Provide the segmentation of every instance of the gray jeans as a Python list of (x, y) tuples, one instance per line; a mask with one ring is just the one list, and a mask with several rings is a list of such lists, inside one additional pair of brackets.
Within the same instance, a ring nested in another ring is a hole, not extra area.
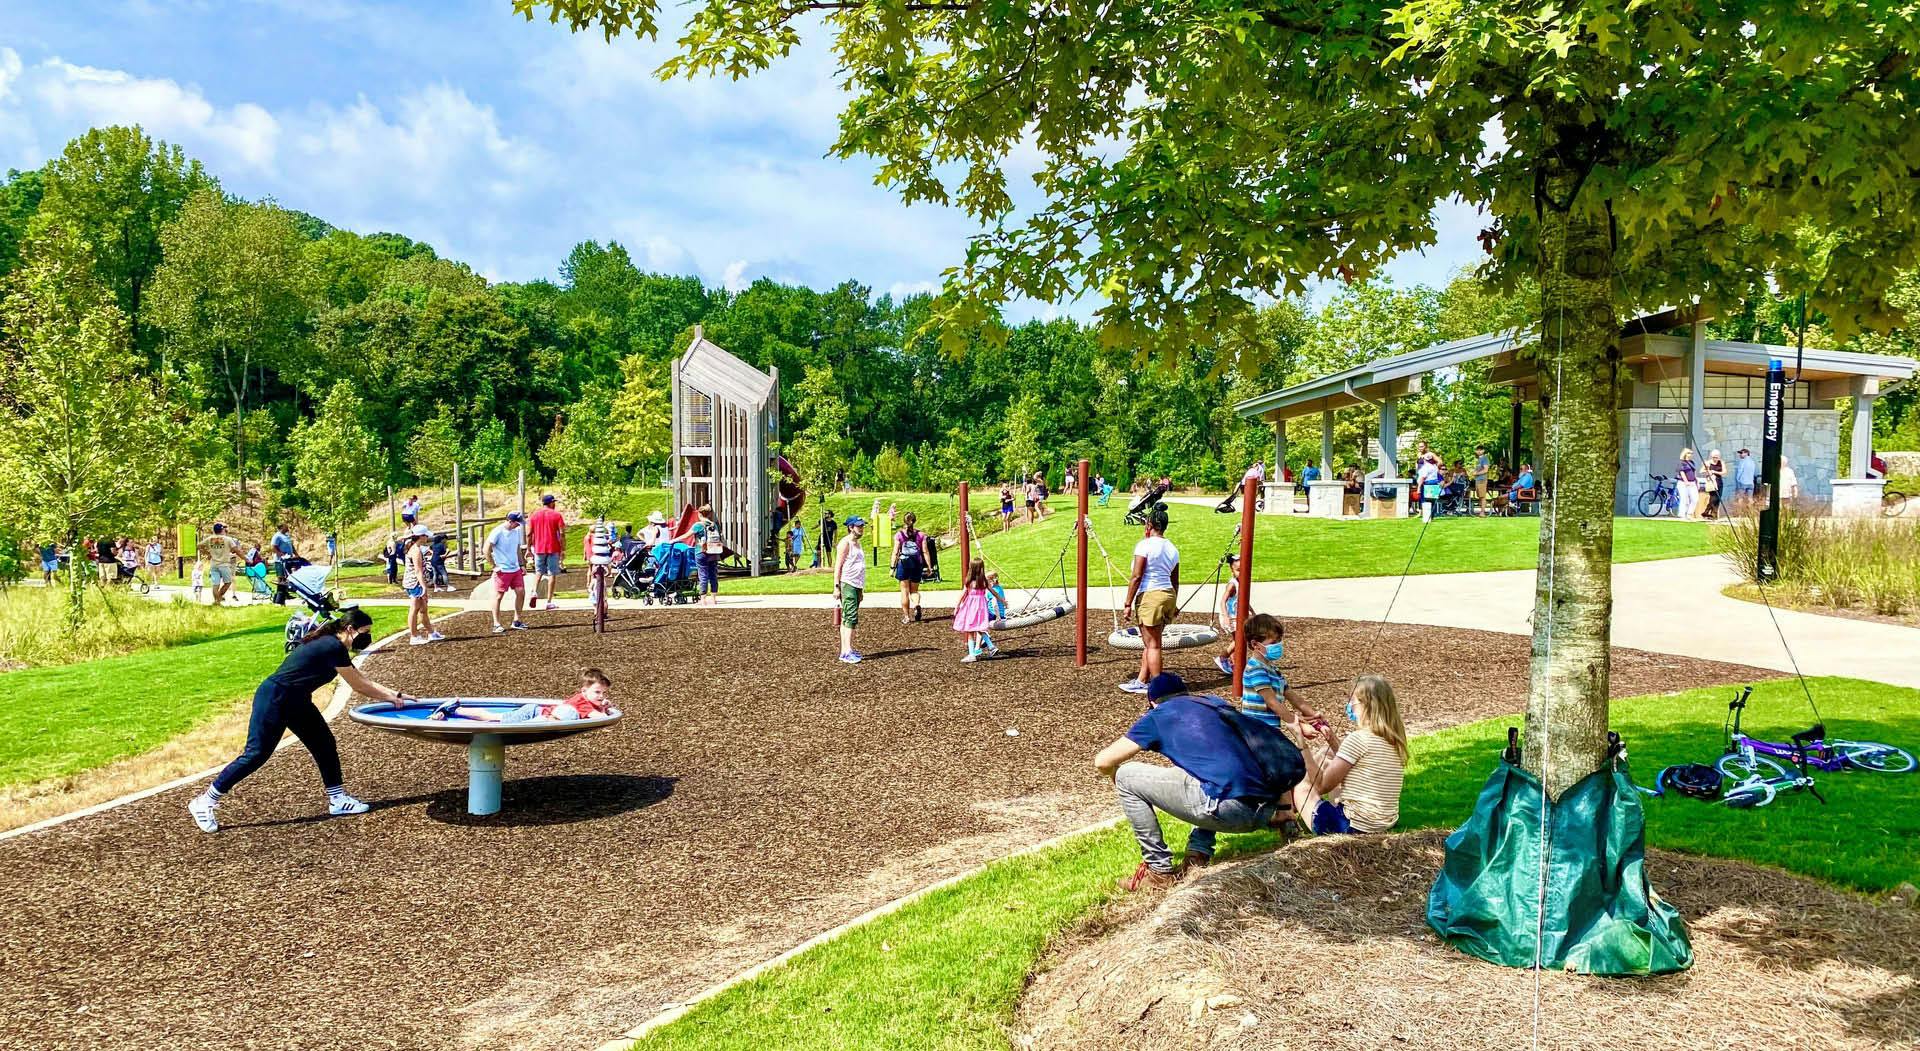
[(1155, 872), (1172, 872), (1171, 854), (1163, 838), (1156, 810), (1193, 825), (1185, 850), (1212, 857), (1216, 832), (1241, 833), (1250, 832), (1266, 826), (1275, 808), (1273, 803), (1257, 806), (1244, 800), (1224, 800), (1208, 796), (1199, 781), (1181, 769), (1136, 762), (1121, 764), (1114, 778), (1120, 805), (1140, 845), (1144, 862)]

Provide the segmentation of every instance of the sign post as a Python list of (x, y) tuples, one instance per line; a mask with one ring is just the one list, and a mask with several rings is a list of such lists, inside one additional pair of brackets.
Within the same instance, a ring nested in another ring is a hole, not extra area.
[(1763, 428), (1761, 479), (1766, 496), (1760, 515), (1757, 537), (1757, 553), (1756, 578), (1762, 584), (1772, 583), (1778, 576), (1777, 549), (1781, 500), (1780, 480), (1785, 378), (1783, 362), (1774, 358), (1770, 362), (1767, 376)]

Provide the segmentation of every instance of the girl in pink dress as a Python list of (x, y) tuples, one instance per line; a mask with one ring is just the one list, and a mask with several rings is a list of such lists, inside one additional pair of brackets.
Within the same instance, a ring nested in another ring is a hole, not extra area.
[(968, 640), (968, 653), (963, 659), (964, 663), (976, 662), (983, 656), (990, 656), (997, 653), (986, 631), (991, 618), (988, 607), (988, 583), (984, 560), (975, 558), (969, 567), (962, 596), (954, 611), (953, 630), (966, 633)]

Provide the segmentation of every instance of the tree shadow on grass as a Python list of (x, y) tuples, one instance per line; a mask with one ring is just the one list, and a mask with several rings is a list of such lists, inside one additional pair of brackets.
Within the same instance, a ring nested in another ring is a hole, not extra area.
[(532, 827), (571, 824), (613, 817), (655, 804), (670, 797), (678, 780), (672, 777), (648, 777), (618, 774), (588, 774), (509, 779), (502, 786), (501, 810), (494, 815), (478, 816), (467, 813), (467, 790), (463, 787), (425, 796), (427, 818), (442, 824), (490, 827)]

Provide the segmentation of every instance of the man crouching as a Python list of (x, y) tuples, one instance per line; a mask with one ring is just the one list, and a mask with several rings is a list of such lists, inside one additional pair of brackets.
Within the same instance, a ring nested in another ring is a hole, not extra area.
[[(1114, 780), (1121, 807), (1140, 845), (1143, 861), (1132, 876), (1119, 883), (1124, 891), (1170, 887), (1177, 878), (1156, 811), (1192, 824), (1183, 863), (1188, 870), (1210, 863), (1217, 832), (1246, 833), (1265, 827), (1279, 828), (1293, 816), (1288, 795), (1304, 774), (1304, 762), (1298, 749), (1276, 728), (1241, 714), (1227, 701), (1213, 696), (1187, 694), (1183, 680), (1171, 673), (1161, 673), (1149, 685), (1149, 700), (1157, 702), (1120, 738), (1100, 751), (1093, 762), (1101, 774)], [(1174, 764), (1170, 767), (1128, 760), (1144, 750), (1158, 752)]]

